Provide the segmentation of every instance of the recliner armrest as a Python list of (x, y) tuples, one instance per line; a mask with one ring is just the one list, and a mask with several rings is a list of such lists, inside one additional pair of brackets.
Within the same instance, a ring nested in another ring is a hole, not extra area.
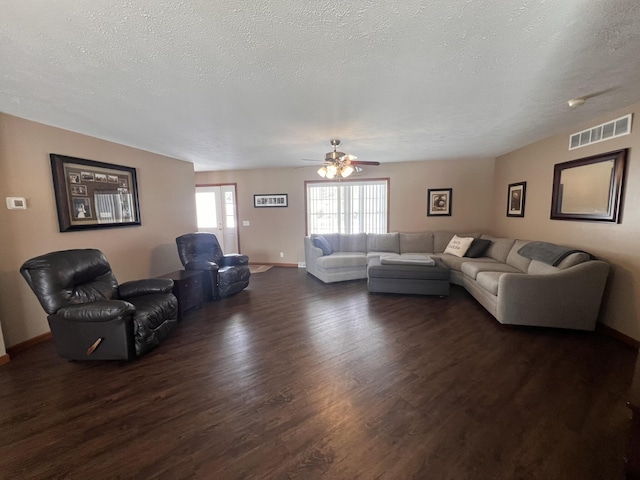
[(207, 270), (216, 271), (220, 268), (217, 263), (209, 261), (201, 260), (197, 261), (188, 262), (188, 263), (184, 265), (186, 270)]
[(173, 280), (164, 278), (155, 278), (151, 279), (146, 279), (130, 281), (119, 285), (118, 290), (119, 296), (123, 299), (137, 297), (145, 295), (168, 293), (172, 292), (173, 286)]
[(123, 300), (103, 300), (64, 307), (58, 310), (55, 315), (65, 320), (81, 322), (104, 322), (131, 315), (135, 312), (135, 307), (130, 303)]
[(222, 266), (233, 266), (248, 265), (249, 261), (249, 257), (247, 255), (239, 254), (228, 254), (223, 256)]

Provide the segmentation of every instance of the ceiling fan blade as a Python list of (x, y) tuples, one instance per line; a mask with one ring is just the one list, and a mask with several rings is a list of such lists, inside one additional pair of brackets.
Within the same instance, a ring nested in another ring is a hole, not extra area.
[(349, 162), (353, 165), (364, 165), (379, 166), (380, 164), (380, 162), (374, 161), (359, 161), (356, 160)]

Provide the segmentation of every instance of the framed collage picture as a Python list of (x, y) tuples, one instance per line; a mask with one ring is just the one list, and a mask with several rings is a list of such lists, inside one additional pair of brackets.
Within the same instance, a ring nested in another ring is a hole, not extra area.
[(57, 154), (50, 154), (52, 173), (60, 232), (89, 229), (141, 225), (140, 217), (136, 172), (133, 168), (95, 161), (65, 156)]

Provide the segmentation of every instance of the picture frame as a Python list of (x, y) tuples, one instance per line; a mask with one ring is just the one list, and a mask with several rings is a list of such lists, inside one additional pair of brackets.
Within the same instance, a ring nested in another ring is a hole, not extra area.
[(525, 217), (526, 184), (527, 182), (520, 182), (516, 183), (508, 184), (507, 206), (506, 217)]
[(254, 194), (254, 208), (261, 208), (288, 207), (288, 194)]
[(452, 188), (440, 188), (438, 189), (428, 189), (427, 194), (427, 216), (452, 216)]
[(136, 172), (136, 168), (57, 154), (50, 154), (53, 184), (60, 232), (141, 225)]
[(629, 149), (623, 149), (561, 163), (554, 165), (550, 219), (557, 220), (592, 221), (619, 223), (621, 218), (626, 167)]

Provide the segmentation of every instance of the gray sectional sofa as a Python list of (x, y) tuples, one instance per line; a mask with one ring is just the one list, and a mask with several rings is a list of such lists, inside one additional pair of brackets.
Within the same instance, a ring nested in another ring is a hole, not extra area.
[[(435, 231), (416, 233), (358, 234), (323, 234), (325, 251), (314, 244), (315, 235), (304, 237), (306, 269), (308, 273), (327, 283), (367, 278), (367, 262), (384, 254), (413, 255), (427, 255), (441, 260), (450, 270), (450, 283), (462, 286), (501, 323), (587, 330), (594, 331), (609, 270), (609, 264), (592, 258), (587, 252), (571, 251), (554, 265), (520, 255), (519, 250), (530, 242), (526, 240), (494, 237), (486, 234)], [(472, 237), (491, 241), (480, 258), (460, 257), (444, 252), (454, 234), (460, 237)]]

